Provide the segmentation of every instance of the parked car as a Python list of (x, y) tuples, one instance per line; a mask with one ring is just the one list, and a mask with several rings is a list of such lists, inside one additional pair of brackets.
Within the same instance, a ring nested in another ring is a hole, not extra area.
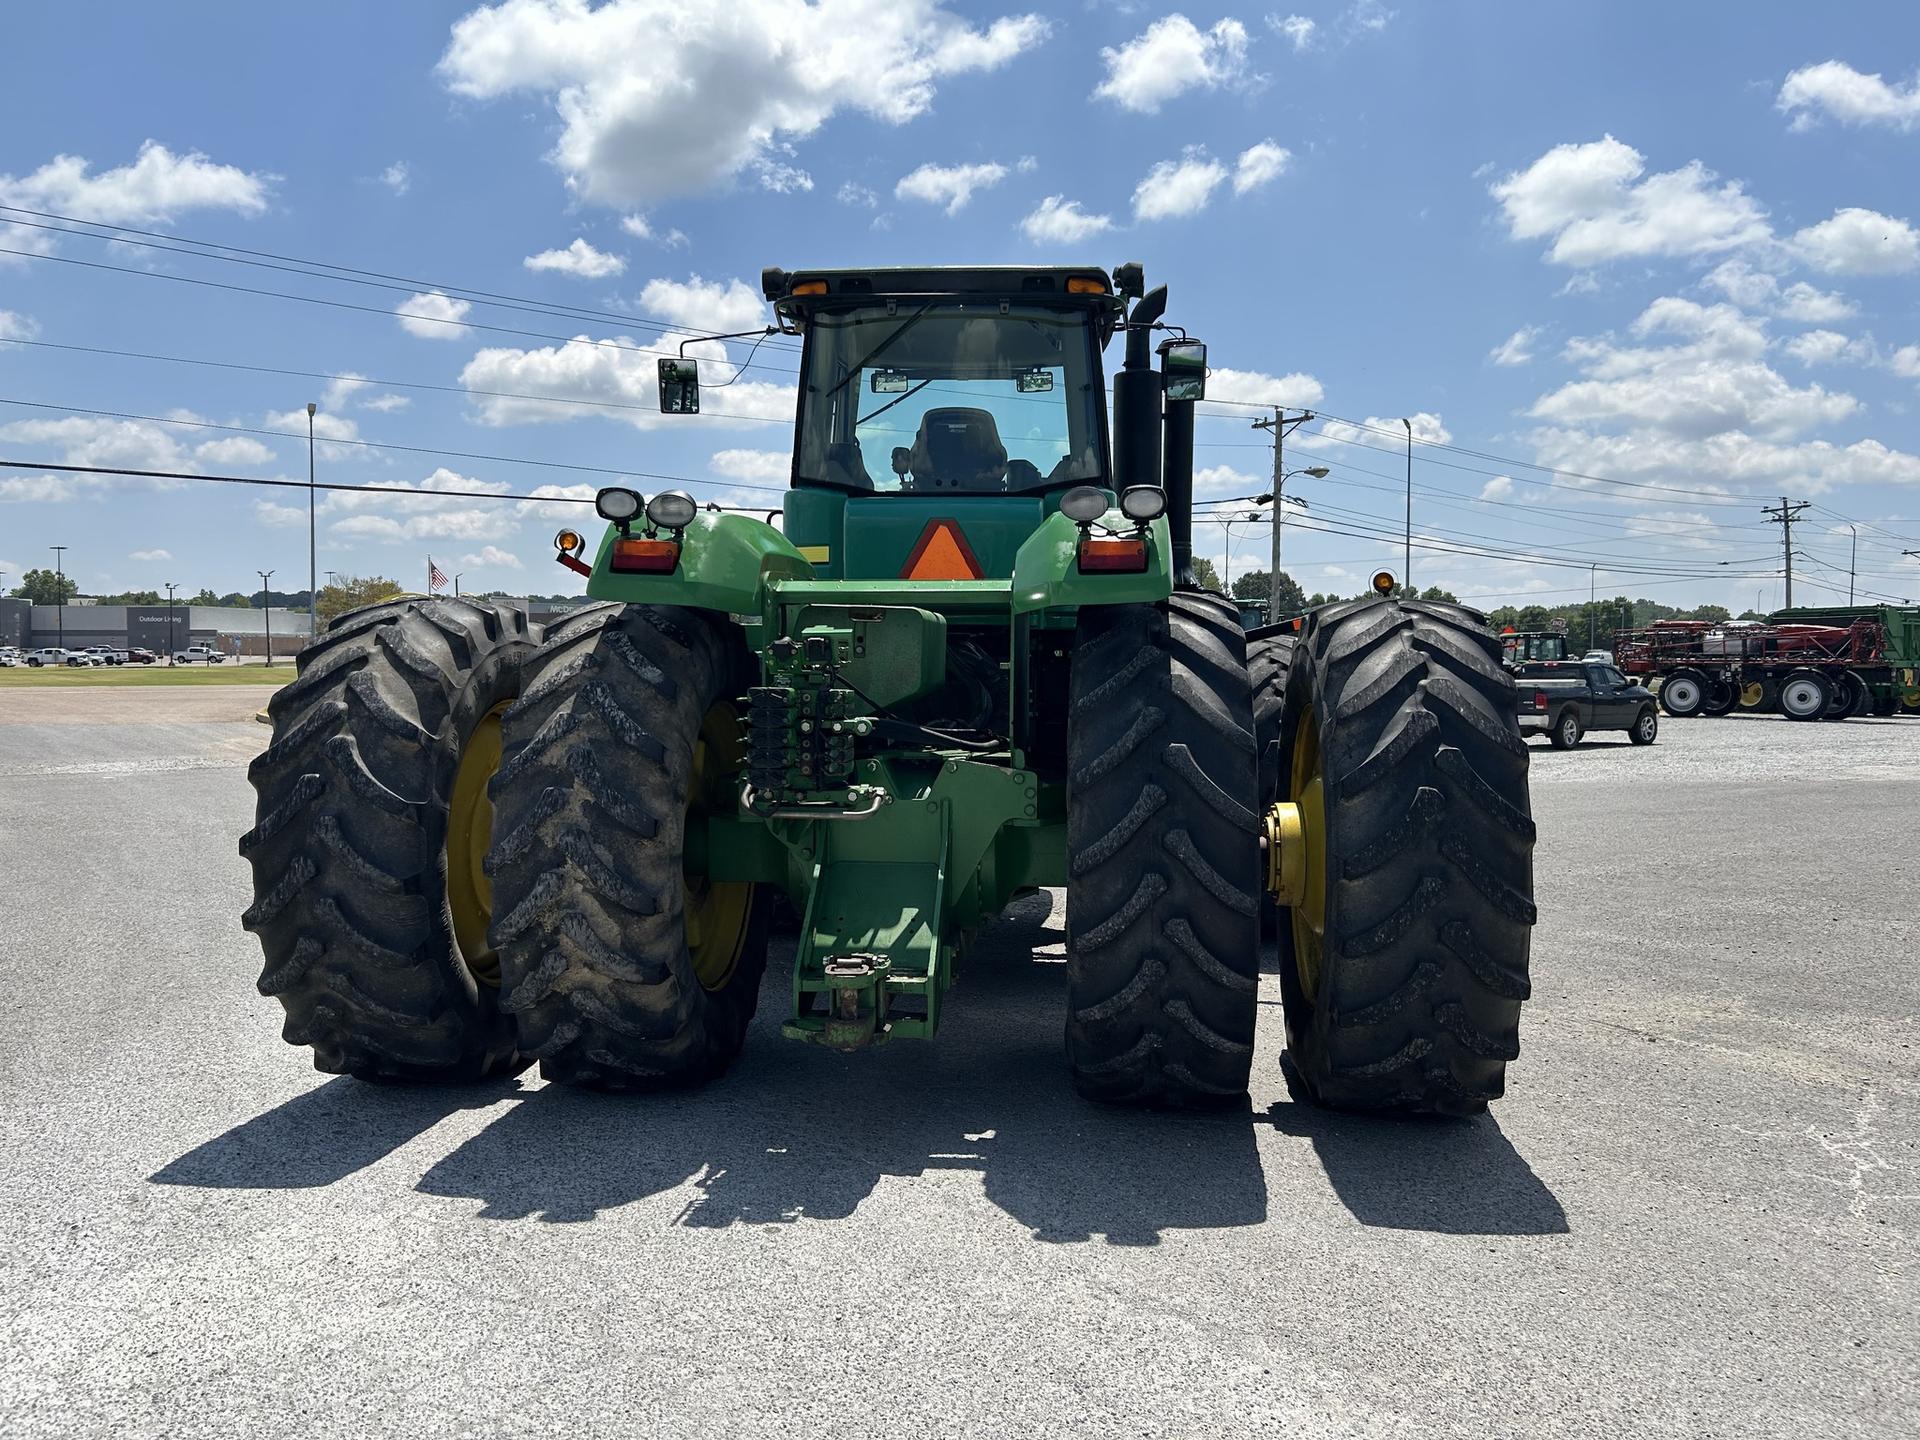
[(0, 668), (11, 668), (23, 664), (23, 660), (17, 651), (10, 649), (0, 649)]
[(1615, 664), (1615, 658), (1611, 650), (1599, 649), (1590, 649), (1582, 657), (1583, 663), (1594, 663), (1610, 665)]
[(126, 655), (125, 651), (106, 646), (90, 646), (80, 653), (95, 657), (96, 663), (112, 666), (118, 666), (125, 663)]
[(1626, 677), (1612, 664), (1584, 662), (1535, 663), (1519, 667), (1515, 682), (1518, 699), (1518, 723), (1523, 734), (1545, 733), (1555, 748), (1572, 749), (1591, 731), (1624, 730), (1633, 745), (1654, 744), (1659, 729), (1653, 692)]
[(146, 665), (156, 663), (159, 658), (153, 651), (140, 647), (131, 647), (124, 652), (127, 663)]
[(174, 652), (173, 659), (175, 664), (203, 662), (209, 664), (224, 663), (227, 657), (220, 651), (211, 647), (202, 645), (194, 645)]
[(67, 650), (61, 647), (41, 647), (28, 653), (25, 662), (29, 667), (60, 666), (83, 668), (102, 663), (92, 656), (80, 651)]

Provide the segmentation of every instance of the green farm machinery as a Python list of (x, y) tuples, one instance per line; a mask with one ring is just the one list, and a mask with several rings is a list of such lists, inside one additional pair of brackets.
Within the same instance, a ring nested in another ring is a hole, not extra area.
[[(1248, 1090), (1267, 935), (1295, 1079), (1316, 1100), (1352, 1109), (1472, 1113), (1500, 1094), (1516, 1046), (1533, 914), (1527, 759), (1498, 642), (1475, 611), (1381, 595), (1247, 631), (1234, 604), (1192, 580), (1193, 435), (1207, 376), (1205, 346), (1163, 320), (1167, 297), (1130, 266), (765, 271), (774, 329), (802, 340), (792, 479), (779, 522), (704, 506), (682, 491), (601, 490), (598, 545), (574, 529), (556, 536), (556, 560), (585, 576), (592, 603), (539, 630), (517, 607), (463, 598), (397, 600), (341, 616), (299, 656), (299, 676), (272, 699), (273, 740), (253, 765), (258, 821), (240, 842), (256, 881), (246, 920), (266, 955), (260, 983), (321, 1070), (379, 1080), (468, 1080), (539, 1063), (547, 1079), (621, 1091), (714, 1078), (738, 1055), (762, 991), (776, 901), (797, 924), (781, 1032), (841, 1052), (937, 1031), (971, 937), (1013, 900), (1048, 887), (1066, 890), (1065, 1053), (1083, 1095), (1142, 1105), (1228, 1104)], [(662, 411), (699, 413), (698, 360), (660, 360)], [(1124, 357), (1108, 392), (1102, 355), (1118, 336)]]

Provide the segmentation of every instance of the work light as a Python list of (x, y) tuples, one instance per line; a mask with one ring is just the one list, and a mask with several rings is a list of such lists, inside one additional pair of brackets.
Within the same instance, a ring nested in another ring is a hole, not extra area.
[(629, 521), (641, 512), (644, 502), (640, 494), (632, 490), (620, 487), (611, 487), (599, 490), (596, 496), (596, 511), (602, 519), (617, 523)]
[(656, 527), (678, 530), (689, 524), (698, 512), (697, 502), (684, 491), (670, 490), (657, 494), (646, 507), (647, 520)]
[(1081, 484), (1070, 489), (1060, 499), (1060, 511), (1078, 524), (1089, 524), (1101, 518), (1107, 512), (1108, 502), (1105, 492), (1095, 487)]
[(1127, 488), (1120, 497), (1120, 508), (1127, 517), (1138, 522), (1150, 521), (1164, 513), (1167, 501), (1165, 491), (1156, 486), (1140, 485)]

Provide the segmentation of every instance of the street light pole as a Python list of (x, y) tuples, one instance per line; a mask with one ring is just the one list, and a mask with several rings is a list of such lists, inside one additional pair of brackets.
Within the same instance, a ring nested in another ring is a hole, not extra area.
[[(317, 408), (316, 403), (309, 401), (306, 407), (309, 426), (309, 640), (317, 639), (317, 600), (315, 472), (314, 419)], [(269, 647), (269, 662), (272, 657)]]
[(58, 646), (64, 650), (64, 597), (63, 552), (67, 547), (62, 544), (48, 547), (56, 553), (56, 590)]
[(1232, 545), (1231, 528), (1233, 524), (1254, 522), (1262, 518), (1260, 511), (1250, 511), (1242, 516), (1222, 519), (1221, 523), (1226, 534), (1226, 547), (1224, 559), (1225, 574), (1223, 582), (1229, 599), (1233, 599), (1231, 571)]
[(1852, 525), (1848, 525), (1852, 538), (1852, 547), (1849, 576), (1849, 605), (1854, 604), (1857, 569), (1857, 529)]
[(1412, 437), (1411, 422), (1409, 418), (1402, 418), (1407, 437), (1406, 458), (1406, 519), (1403, 587), (1411, 589), (1411, 524), (1412, 502)]
[(174, 625), (174, 592), (177, 587), (175, 582), (166, 582), (165, 587), (168, 593), (167, 605), (168, 609), (168, 663), (171, 667), (175, 662), (176, 647)]
[(1588, 623), (1588, 648), (1589, 652), (1595, 648), (1596, 640), (1597, 569), (1597, 562), (1590, 563), (1590, 599), (1587, 619)]
[(268, 582), (275, 571), (256, 571), (262, 580), (262, 599), (263, 617), (265, 624), (266, 654), (266, 666), (272, 668), (273, 656), (271, 646), (271, 616), (268, 592)]
[(463, 572), (456, 574), (452, 577), (453, 581), (454, 597), (459, 597), (461, 593), (460, 588), (460, 582)]

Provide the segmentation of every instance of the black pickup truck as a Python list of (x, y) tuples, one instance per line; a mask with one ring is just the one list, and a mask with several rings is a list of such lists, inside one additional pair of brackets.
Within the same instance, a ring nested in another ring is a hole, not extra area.
[(1658, 734), (1658, 720), (1653, 692), (1625, 677), (1616, 667), (1604, 663), (1562, 661), (1522, 663), (1514, 667), (1519, 726), (1523, 734), (1545, 733), (1556, 748), (1571, 749), (1590, 731), (1624, 730), (1634, 745), (1653, 744)]

